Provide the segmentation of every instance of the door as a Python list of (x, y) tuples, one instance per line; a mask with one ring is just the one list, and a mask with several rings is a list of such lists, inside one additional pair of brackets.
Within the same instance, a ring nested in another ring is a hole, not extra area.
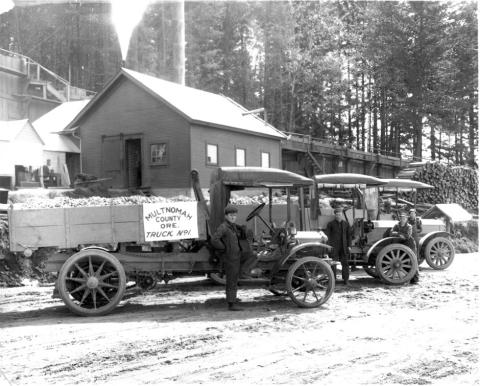
[(111, 179), (107, 183), (110, 187), (117, 188), (124, 188), (124, 183), (122, 173), (122, 157), (123, 153), (122, 144), (122, 140), (120, 136), (104, 136), (102, 139), (102, 175), (99, 177)]
[(128, 139), (125, 141), (126, 167), (126, 172), (127, 188), (138, 188), (142, 186), (142, 173), (141, 140), (137, 138), (138, 139)]

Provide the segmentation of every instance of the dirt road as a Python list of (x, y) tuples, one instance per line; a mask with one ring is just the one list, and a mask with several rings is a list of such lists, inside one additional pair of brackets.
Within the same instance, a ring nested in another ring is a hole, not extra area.
[(83, 318), (72, 315), (60, 301), (50, 297), (52, 287), (0, 288), (0, 385), (49, 384), (128, 384), (201, 383), (286, 384), (419, 384), (474, 385), (480, 382), (478, 371), (479, 351), (479, 291), (480, 253), (458, 255), (452, 266), (444, 271), (434, 271), (423, 265), (420, 285), (396, 287), (384, 285), (364, 274), (363, 270), (355, 271), (351, 288), (338, 285), (330, 301), (321, 308), (310, 310), (297, 308), (287, 299), (272, 296), (267, 290), (242, 288), (239, 293), (245, 310), (241, 312), (230, 312), (225, 309), (222, 288), (203, 278), (195, 278), (157, 286), (154, 290), (125, 299), (113, 314), (103, 317)]

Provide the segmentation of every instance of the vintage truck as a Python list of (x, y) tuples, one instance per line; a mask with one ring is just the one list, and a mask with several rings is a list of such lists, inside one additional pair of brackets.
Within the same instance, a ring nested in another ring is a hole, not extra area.
[[(425, 259), (430, 266), (435, 269), (445, 269), (452, 263), (455, 253), (454, 249), (444, 223), (440, 220), (429, 219), (423, 221), (423, 228), (418, 245), (418, 251), (414, 251), (405, 244), (400, 237), (386, 237), (386, 231), (392, 228), (396, 222), (390, 213), (387, 218), (380, 216), (379, 192), (403, 189), (429, 188), (425, 185), (416, 181), (396, 180), (385, 180), (360, 174), (350, 173), (316, 175), (316, 202), (324, 191), (328, 197), (340, 197), (349, 202), (345, 207), (344, 214), (345, 218), (353, 229), (353, 243), (351, 249), (350, 266), (362, 266), (369, 275), (380, 278), (383, 282), (391, 284), (401, 284), (408, 283), (413, 276), (419, 264)], [(325, 229), (327, 223), (334, 218), (333, 208), (326, 206), (317, 209), (316, 222), (317, 229)]]
[[(224, 218), (223, 209), (229, 201), (231, 192), (250, 188), (269, 191), (268, 221), (260, 215), (266, 204), (262, 202), (244, 217), (250, 227), (264, 227), (261, 237), (251, 240), (257, 257), (256, 276), (247, 284), (268, 287), (273, 293), (286, 292), (295, 304), (301, 307), (318, 307), (329, 299), (334, 289), (335, 279), (327, 253), (329, 248), (325, 243), (325, 236), (320, 232), (304, 231), (304, 189), (312, 188), (313, 180), (284, 170), (259, 168), (221, 167), (212, 173), (210, 188), (210, 205), (208, 206), (201, 191), (196, 170), (192, 172), (192, 183), (197, 201), (147, 203), (140, 205), (120, 205), (34, 209), (18, 209), (12, 206), (8, 211), (10, 250), (28, 256), (40, 248), (50, 248), (45, 270), (58, 273), (56, 287), (62, 300), (71, 311), (82, 316), (98, 316), (111, 312), (123, 298), (127, 283), (133, 281), (141, 288), (152, 288), (157, 281), (167, 281), (178, 277), (211, 274), (222, 275), (222, 264), (209, 242), (210, 234)], [(286, 195), (286, 203), (274, 209), (283, 208), (283, 219), (272, 220), (273, 193), (277, 190)], [(292, 203), (292, 190), (300, 198)]]

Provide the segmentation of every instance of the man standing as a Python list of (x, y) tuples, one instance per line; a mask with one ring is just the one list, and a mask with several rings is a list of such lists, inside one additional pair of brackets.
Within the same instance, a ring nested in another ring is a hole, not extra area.
[(327, 224), (326, 233), (328, 237), (328, 244), (333, 248), (332, 255), (332, 259), (341, 261), (342, 269), (342, 278), (345, 285), (349, 285), (349, 266), (348, 262), (349, 254), (349, 250), (351, 243), (351, 233), (349, 224), (343, 219), (343, 212), (341, 208), (334, 209), (335, 219)]
[(419, 236), (422, 231), (422, 222), (420, 218), (416, 216), (416, 210), (412, 208), (412, 209), (409, 210), (409, 216), (407, 221), (412, 227), (412, 236), (415, 241), (416, 247), (417, 248), (418, 248)]
[[(211, 243), (214, 248), (221, 251), (221, 256), (224, 267), (226, 278), (226, 297), (228, 305), (228, 309), (232, 311), (240, 311), (241, 309), (236, 304), (239, 300), (237, 297), (237, 291), (238, 279), (249, 279), (252, 277), (245, 273), (240, 274), (242, 267), (250, 267), (255, 257), (243, 251), (240, 242), (241, 239), (246, 238), (246, 231), (240, 226), (235, 224), (238, 210), (235, 206), (228, 204), (225, 208), (224, 212), (225, 216), (225, 220), (217, 229), (211, 239)], [(246, 261), (242, 261), (242, 257), (249, 257)]]
[[(399, 236), (410, 249), (416, 254), (416, 246), (415, 241), (413, 237), (413, 229), (412, 225), (408, 222), (407, 218), (407, 214), (405, 212), (401, 212), (399, 216), (399, 222), (393, 226), (391, 232), (391, 236)], [(410, 282), (412, 284), (417, 284), (419, 280), (419, 271), (417, 266), (417, 270), (414, 275)]]

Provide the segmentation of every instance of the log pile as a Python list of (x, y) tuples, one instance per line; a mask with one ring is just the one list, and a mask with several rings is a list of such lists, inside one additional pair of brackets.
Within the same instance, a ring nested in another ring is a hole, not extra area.
[(467, 209), (474, 210), (478, 210), (478, 171), (469, 167), (459, 166), (454, 167), (437, 162), (428, 162), (406, 170), (399, 174), (399, 178), (409, 178), (432, 185), (435, 188), (429, 189), (418, 189), (417, 197), (417, 201), (433, 205), (447, 203), (456, 203)]

